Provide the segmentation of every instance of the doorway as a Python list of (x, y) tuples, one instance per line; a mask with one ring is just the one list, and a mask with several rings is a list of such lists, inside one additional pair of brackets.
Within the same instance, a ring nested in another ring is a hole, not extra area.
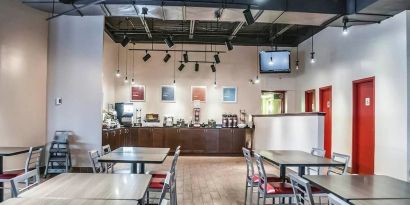
[(262, 91), (261, 100), (262, 104), (261, 106), (262, 110), (262, 114), (280, 114), (285, 113), (285, 91)]
[(319, 89), (319, 108), (320, 112), (322, 112), (326, 113), (324, 119), (324, 148), (326, 151), (325, 157), (327, 158), (331, 158), (332, 149), (332, 88), (331, 86), (327, 86)]
[(374, 164), (375, 142), (375, 86), (374, 88), (375, 77), (369, 78), (353, 81), (353, 124), (352, 143), (353, 147), (352, 160), (352, 169), (353, 173), (370, 175), (374, 175)]
[(315, 90), (313, 89), (314, 90), (309, 90), (305, 91), (305, 112), (314, 112), (315, 110)]

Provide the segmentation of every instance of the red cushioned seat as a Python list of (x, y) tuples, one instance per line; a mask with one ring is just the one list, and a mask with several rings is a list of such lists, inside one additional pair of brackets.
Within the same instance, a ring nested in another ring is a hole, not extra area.
[(11, 179), (20, 175), (21, 174), (16, 174), (12, 173), (14, 174), (0, 174), (0, 179)]
[[(293, 190), (291, 184), (287, 183), (277, 182), (268, 182), (267, 187), (266, 193), (271, 194), (280, 194), (284, 195), (285, 194), (293, 194)], [(263, 184), (261, 188), (262, 190), (264, 189)]]
[(151, 189), (162, 189), (164, 185), (164, 182), (159, 182), (151, 181), (149, 187)]
[(325, 193), (323, 190), (316, 186), (311, 186), (311, 190), (313, 194), (324, 193)]
[[(268, 175), (267, 178), (268, 182), (280, 182), (282, 181), (280, 177), (273, 175)], [(253, 178), (253, 182), (256, 183), (260, 182), (259, 181), (259, 176), (255, 174), (252, 178)], [(250, 179), (250, 176), (248, 176), (248, 179)]]
[(155, 178), (164, 178), (165, 179), (167, 175), (165, 174), (152, 174), (152, 177)]
[(151, 182), (164, 183), (165, 179), (166, 178), (152, 178)]

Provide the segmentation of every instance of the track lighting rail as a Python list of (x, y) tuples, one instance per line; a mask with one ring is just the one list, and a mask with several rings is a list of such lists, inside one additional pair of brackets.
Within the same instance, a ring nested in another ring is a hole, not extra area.
[[(217, 64), (215, 62), (211, 61), (196, 61), (192, 60), (187, 62), (188, 63), (194, 63), (209, 64)], [(179, 63), (187, 63), (184, 61), (179, 61)]]
[[(159, 52), (180, 52), (197, 53), (226, 53), (226, 51), (212, 51), (196, 50), (181, 50), (165, 49), (133, 49), (131, 48), (128, 50), (133, 51), (142, 51)], [(195, 60), (194, 62), (196, 62)]]

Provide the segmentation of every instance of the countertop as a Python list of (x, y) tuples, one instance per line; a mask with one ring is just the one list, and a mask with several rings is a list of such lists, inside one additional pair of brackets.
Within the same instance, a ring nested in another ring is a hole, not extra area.
[(275, 114), (257, 114), (251, 116), (253, 117), (275, 117), (292, 116), (323, 116), (327, 113), (321, 112), (303, 112), (301, 113), (291, 113)]
[(124, 127), (118, 128), (104, 129), (101, 130), (105, 131), (112, 131), (127, 128), (166, 128), (183, 129), (246, 129), (250, 127), (242, 128), (235, 127), (233, 128), (224, 128), (219, 126), (217, 127), (175, 127), (177, 126), (171, 127), (158, 127), (150, 126), (136, 127), (132, 126), (134, 127)]

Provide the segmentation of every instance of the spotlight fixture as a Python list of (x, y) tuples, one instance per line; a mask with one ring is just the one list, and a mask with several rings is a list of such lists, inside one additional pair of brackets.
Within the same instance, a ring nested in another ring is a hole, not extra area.
[(229, 40), (225, 42), (226, 46), (229, 51), (233, 50), (233, 46), (231, 40), (230, 42)]
[(132, 78), (131, 83), (133, 86), (135, 83), (135, 82), (134, 78)]
[(212, 72), (216, 72), (216, 68), (214, 64), (212, 64), (211, 67)]
[(172, 40), (171, 36), (168, 36), (168, 37), (164, 39), (164, 41), (169, 48), (171, 48), (175, 45), (174, 44)]
[(124, 80), (124, 84), (125, 82), (127, 85), (128, 81), (128, 77), (126, 76)]
[(142, 9), (142, 15), (147, 15), (148, 13), (148, 8), (144, 7)]
[(199, 70), (199, 66), (198, 62), (196, 62), (195, 67), (195, 72), (198, 72)]
[(170, 53), (169, 55), (168, 53), (169, 52), (167, 52), (163, 60), (165, 63), (168, 62), (171, 57)]
[(248, 6), (248, 8), (243, 11), (244, 16), (248, 26), (249, 25), (256, 23), (255, 22), (255, 20), (250, 9), (250, 6)]
[(219, 51), (218, 53), (214, 55), (215, 63), (218, 64), (221, 62), (219, 56)]
[(184, 69), (185, 65), (183, 64), (181, 64), (178, 69), (180, 71), (182, 71)]
[(126, 47), (130, 41), (130, 40), (127, 35), (124, 35), (122, 42), (121, 40), (121, 45), (124, 47)]
[(116, 76), (118, 79), (121, 75), (119, 68), (116, 72)]
[(347, 35), (348, 33), (348, 27), (347, 26), (348, 20), (349, 19), (345, 18), (343, 20), (343, 35)]
[(260, 82), (259, 76), (257, 74), (255, 81), (254, 82), (255, 84), (259, 84)]
[(147, 50), (146, 53), (146, 54), (143, 58), (144, 62), (148, 61), (151, 57), (151, 56), (148, 52)]
[(188, 63), (189, 62), (188, 53), (187, 51), (184, 55), (183, 53), (183, 58), (185, 63)]

